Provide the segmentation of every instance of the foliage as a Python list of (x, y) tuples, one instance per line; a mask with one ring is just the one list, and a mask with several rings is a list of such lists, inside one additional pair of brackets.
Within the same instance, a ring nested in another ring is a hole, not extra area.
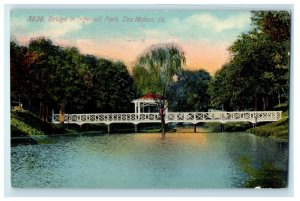
[[(214, 79), (209, 83), (209, 93), (211, 97), (211, 106), (215, 108), (219, 109), (223, 106), (225, 110), (267, 110), (280, 103), (288, 101), (288, 90), (289, 86), (288, 82), (289, 74), (289, 45), (289, 37), (288, 37), (290, 26), (288, 22), (290, 20), (290, 16), (288, 12), (270, 11), (254, 11), (252, 19), (254, 28), (247, 33), (242, 34), (233, 44), (229, 49), (231, 56), (231, 60), (215, 73)], [(281, 28), (275, 28), (279, 24), (284, 24), (285, 26)], [(274, 36), (277, 40), (274, 41)]]
[(185, 63), (185, 57), (183, 52), (178, 47), (173, 44), (163, 44), (165, 45), (158, 44), (150, 47), (146, 53), (139, 57), (138, 62), (133, 69), (133, 76), (138, 90), (142, 94), (152, 93), (162, 97), (166, 97), (170, 93), (167, 93), (171, 84), (173, 80), (173, 76), (180, 71)]
[(161, 44), (159, 45), (155, 45), (151, 47), (141, 56), (139, 57), (138, 62), (133, 69), (133, 77), (137, 88), (141, 94), (145, 94), (150, 93), (155, 94), (158, 98), (154, 99), (159, 108), (159, 113), (161, 120), (161, 122), (163, 133), (165, 129), (164, 112), (167, 107), (165, 100), (170, 98), (174, 92), (170, 91), (170, 87), (173, 81), (175, 75), (179, 73), (185, 63), (185, 57), (184, 52), (179, 49), (180, 48), (173, 44)]
[(286, 11), (253, 11), (252, 21), (255, 27), (260, 30), (267, 34), (274, 40), (278, 42), (286, 41), (290, 40), (290, 35), (291, 19), (290, 12)]
[(209, 97), (207, 89), (208, 89), (208, 84), (211, 78), (208, 72), (204, 70), (193, 71), (187, 70), (182, 70), (178, 75), (177, 82), (172, 83), (170, 91), (174, 94), (169, 98), (170, 105), (169, 103), (169, 108), (174, 111), (184, 111), (188, 112), (195, 111), (207, 111), (209, 107)]
[(28, 136), (41, 135), (45, 135), (61, 133), (65, 132), (63, 128), (55, 127), (47, 123), (42, 121), (39, 117), (31, 113), (26, 111), (20, 112), (13, 112), (12, 110), (11, 115), (11, 133), (12, 137)]
[(48, 39), (42, 37), (31, 40), (28, 46), (20, 46), (15, 41), (11, 41), (11, 99), (20, 101), (24, 108), (37, 114), (44, 120), (49, 120), (50, 113), (51, 109), (65, 111), (69, 113), (92, 112), (129, 112), (132, 106), (130, 101), (136, 97), (136, 92), (134, 87), (133, 80), (128, 71), (126, 66), (121, 62), (115, 62), (94, 56), (81, 54), (77, 48), (71, 47), (64, 48), (55, 45)]
[(283, 118), (283, 119), (261, 126), (255, 128), (251, 128), (247, 130), (248, 132), (253, 133), (256, 135), (264, 137), (273, 137), (279, 139), (288, 140), (288, 129), (289, 131), (288, 124), (288, 118)]

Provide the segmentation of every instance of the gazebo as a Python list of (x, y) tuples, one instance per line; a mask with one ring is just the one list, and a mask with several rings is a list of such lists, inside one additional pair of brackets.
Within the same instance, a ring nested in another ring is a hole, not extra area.
[[(135, 104), (134, 109), (135, 107), (135, 113), (139, 114), (140, 113), (155, 113), (159, 112), (159, 109), (157, 103), (156, 104), (155, 100), (162, 99), (163, 98), (157, 95), (152, 93), (149, 93), (143, 96), (138, 99), (133, 100), (133, 101), (131, 102)], [(166, 113), (168, 112), (168, 108), (167, 107), (165, 111)], [(165, 106), (167, 106), (167, 100), (165, 103)]]

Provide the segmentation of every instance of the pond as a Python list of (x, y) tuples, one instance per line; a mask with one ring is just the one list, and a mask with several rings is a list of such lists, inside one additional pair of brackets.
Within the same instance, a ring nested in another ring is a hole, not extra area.
[(246, 183), (254, 176), (248, 173), (249, 168), (258, 170), (265, 164), (269, 164), (277, 171), (283, 172), (283, 185), (286, 185), (286, 180), (288, 165), (288, 143), (255, 136), (251, 134), (242, 132), (236, 133), (207, 133), (203, 132), (191, 133), (179, 133), (168, 133), (164, 136), (159, 133), (89, 135), (50, 137), (42, 143), (34, 145), (20, 145), (11, 148), (11, 160), (12, 182), (13, 187), (29, 188), (36, 187), (44, 188), (49, 187), (82, 188), (234, 188), (247, 187)]

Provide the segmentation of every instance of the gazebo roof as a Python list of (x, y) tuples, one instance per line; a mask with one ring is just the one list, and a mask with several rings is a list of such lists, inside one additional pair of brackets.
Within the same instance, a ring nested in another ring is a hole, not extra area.
[(151, 93), (149, 93), (139, 98), (132, 101), (133, 103), (136, 102), (154, 102), (155, 99), (162, 99), (162, 97), (158, 95)]
[(151, 93), (149, 93), (139, 98), (140, 99), (162, 99), (161, 96)]

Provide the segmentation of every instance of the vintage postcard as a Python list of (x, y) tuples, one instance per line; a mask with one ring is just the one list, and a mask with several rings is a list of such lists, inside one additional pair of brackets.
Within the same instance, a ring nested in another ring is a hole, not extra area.
[(152, 9), (10, 9), (10, 74), (11, 126), (11, 187), (16, 188), (88, 188), (111, 189), (188, 189), (285, 188), (289, 187), (288, 175), (289, 151), (289, 81), (291, 45), (291, 10), (211, 9), (186, 9), (182, 7), (170, 9), (163, 7)]

